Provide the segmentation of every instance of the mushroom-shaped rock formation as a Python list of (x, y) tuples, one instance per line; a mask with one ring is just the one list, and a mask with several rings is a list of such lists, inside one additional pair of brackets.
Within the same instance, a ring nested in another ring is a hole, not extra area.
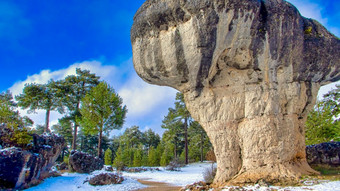
[(294, 181), (304, 174), (318, 173), (310, 168), (306, 161), (304, 134), (304, 125), (308, 113), (314, 106), (320, 85), (340, 80), (340, 40), (329, 32), (316, 21), (302, 17), (295, 7), (283, 0), (147, 0), (136, 14), (131, 31), (131, 38), (133, 49), (133, 60), (135, 69), (141, 78), (150, 83), (176, 88), (184, 94), (186, 105), (195, 120), (199, 121), (206, 131), (214, 147), (218, 166), (214, 183), (218, 185), (226, 183), (231, 184), (253, 183), (262, 179), (268, 182)]

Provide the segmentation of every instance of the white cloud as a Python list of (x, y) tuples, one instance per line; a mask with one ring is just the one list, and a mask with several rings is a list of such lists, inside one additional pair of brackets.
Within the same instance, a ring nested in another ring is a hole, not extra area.
[[(76, 63), (66, 68), (54, 71), (48, 70), (43, 70), (38, 74), (27, 76), (26, 80), (17, 82), (9, 89), (12, 91), (13, 95), (17, 95), (21, 93), (26, 83), (41, 83), (39, 84), (47, 83), (50, 79), (59, 80), (64, 78), (69, 75), (74, 75), (77, 68), (87, 69), (101, 77), (100, 79), (109, 83), (122, 98), (124, 103), (128, 107), (128, 112), (125, 126), (121, 132), (127, 127), (134, 125), (139, 125), (143, 129), (147, 126), (154, 129), (157, 133), (162, 133), (160, 126), (163, 118), (166, 114), (168, 108), (172, 106), (175, 98), (176, 90), (170, 88), (153, 85), (148, 84), (138, 77), (134, 71), (132, 65), (132, 60), (130, 59), (119, 66), (105, 65), (99, 61), (85, 61), (80, 63)], [(45, 111), (38, 110), (36, 114), (27, 114), (36, 124), (45, 124)], [(56, 112), (52, 112), (50, 118), (50, 126), (58, 122), (58, 118), (63, 116)], [(26, 110), (20, 110), (21, 115), (26, 115)]]
[(116, 67), (112, 66), (108, 66), (102, 65), (102, 63), (98, 61), (85, 61), (80, 63), (76, 63), (72, 65), (67, 68), (54, 71), (48, 70), (42, 70), (39, 74), (35, 74), (30, 76), (27, 76), (26, 80), (16, 82), (10, 89), (13, 94), (13, 95), (17, 95), (21, 93), (26, 83), (35, 83), (42, 84), (46, 83), (51, 79), (55, 80), (59, 80), (64, 78), (69, 75), (75, 75), (76, 73), (76, 68), (86, 69), (92, 71), (90, 72), (95, 73), (102, 78), (107, 78), (114, 75), (116, 72)]
[(144, 114), (142, 113), (147, 113), (151, 112), (153, 108), (158, 107), (156, 106), (165, 102), (173, 101), (176, 90), (172, 89), (168, 87), (164, 87), (153, 85), (148, 84), (142, 80), (136, 75), (133, 75), (129, 82), (124, 85), (119, 91), (119, 95), (124, 99), (124, 103), (128, 105), (129, 113), (132, 116), (138, 116)]

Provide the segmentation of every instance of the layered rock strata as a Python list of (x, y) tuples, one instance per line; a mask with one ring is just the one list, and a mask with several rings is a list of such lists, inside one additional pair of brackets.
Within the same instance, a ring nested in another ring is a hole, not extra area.
[(149, 83), (173, 87), (184, 94), (187, 107), (195, 120), (199, 121), (206, 131), (214, 147), (217, 159), (218, 168), (214, 183), (219, 184), (229, 183), (234, 184), (256, 182), (261, 179), (268, 182), (295, 181), (300, 175), (317, 173), (308, 166), (306, 159), (304, 136), (304, 124), (308, 113), (313, 107), (320, 86), (340, 79), (340, 40), (329, 32), (316, 21), (302, 17), (294, 6), (283, 0), (147, 0), (136, 13), (131, 31), (134, 67), (140, 77)]

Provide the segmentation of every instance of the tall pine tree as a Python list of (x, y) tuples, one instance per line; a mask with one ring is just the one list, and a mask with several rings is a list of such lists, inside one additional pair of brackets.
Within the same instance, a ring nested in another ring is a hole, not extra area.
[(85, 134), (98, 135), (98, 157), (101, 158), (102, 156), (102, 149), (101, 144), (103, 133), (109, 134), (110, 131), (114, 129), (120, 129), (123, 125), (127, 110), (125, 105), (123, 106), (122, 100), (117, 93), (115, 93), (114, 89), (110, 87), (107, 83), (102, 82), (95, 87), (82, 99), (80, 111), (82, 117), (76, 122), (80, 123)]
[(37, 111), (35, 110), (41, 109), (46, 111), (45, 120), (45, 132), (50, 132), (49, 128), (49, 124), (50, 112), (55, 110), (63, 114), (64, 110), (61, 99), (61, 93), (57, 87), (55, 81), (51, 80), (46, 84), (37, 84), (33, 83), (29, 84), (25, 84), (25, 86), (23, 90), (23, 93), (15, 97), (18, 102), (18, 106), (19, 106), (24, 109), (28, 109), (28, 113), (33, 113)]
[(73, 134), (72, 149), (76, 151), (77, 145), (77, 137), (79, 123), (78, 125), (77, 119), (81, 118), (80, 110), (80, 106), (81, 98), (82, 100), (89, 91), (94, 87), (99, 84), (99, 77), (92, 73), (88, 70), (83, 70), (77, 67), (76, 71), (76, 75), (67, 76), (64, 80), (58, 81), (57, 85), (59, 90), (63, 93), (62, 101), (64, 106), (66, 106), (69, 112), (68, 117), (73, 121), (74, 125), (73, 130)]

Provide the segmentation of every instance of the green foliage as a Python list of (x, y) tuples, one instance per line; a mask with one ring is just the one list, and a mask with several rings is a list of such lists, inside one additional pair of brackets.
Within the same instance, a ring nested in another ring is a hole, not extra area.
[(160, 164), (162, 166), (167, 166), (172, 159), (175, 158), (172, 151), (174, 148), (173, 144), (166, 144), (163, 152), (161, 157)]
[(153, 131), (151, 130), (153, 129), (148, 129), (144, 134), (144, 141), (146, 148), (154, 147), (155, 148), (159, 145), (160, 141), (160, 136)]
[(104, 132), (108, 133), (114, 129), (120, 129), (124, 122), (125, 116), (127, 111), (126, 106), (122, 106), (122, 100), (119, 95), (115, 93), (114, 89), (110, 87), (107, 83), (101, 82), (88, 93), (82, 100), (82, 105), (80, 111), (82, 118), (78, 120), (82, 127), (85, 134), (89, 134), (94, 135), (100, 132)]
[(335, 90), (330, 91), (329, 93), (325, 95), (323, 100), (318, 102), (314, 108), (314, 110), (310, 112), (307, 118), (306, 125), (306, 145), (318, 144), (324, 142), (328, 142), (332, 140), (335, 141), (340, 141), (340, 123), (339, 119), (340, 109), (339, 105), (340, 99), (340, 86), (337, 86)]
[(52, 126), (52, 131), (57, 134), (63, 136), (67, 144), (71, 146), (72, 144), (72, 136), (73, 138), (72, 131), (72, 124), (71, 120), (65, 117), (64, 117), (60, 119), (59, 118), (59, 123), (55, 125)]
[(135, 148), (141, 144), (145, 145), (145, 135), (140, 131), (138, 126), (133, 126), (131, 127), (126, 129), (123, 134), (119, 139), (121, 144), (124, 145), (129, 145), (130, 148)]
[(152, 145), (149, 149), (149, 151), (148, 162), (149, 166), (159, 166), (160, 162), (160, 161), (157, 160), (157, 153), (155, 149), (154, 149)]
[(45, 132), (49, 132), (49, 119), (50, 111), (52, 111), (56, 110), (60, 113), (64, 113), (64, 110), (61, 99), (62, 95), (59, 93), (61, 93), (57, 87), (56, 83), (52, 80), (45, 84), (37, 84), (33, 83), (29, 84), (25, 84), (25, 86), (23, 90), (23, 93), (15, 97), (18, 102), (18, 106), (19, 106), (24, 109), (28, 109), (28, 113), (34, 113), (37, 109), (41, 109), (46, 111), (45, 130)]
[(72, 148), (76, 149), (77, 145), (77, 141), (78, 127), (77, 119), (81, 119), (81, 115), (79, 111), (81, 99), (83, 99), (88, 92), (94, 87), (99, 84), (99, 77), (92, 73), (88, 70), (82, 70), (78, 67), (76, 70), (76, 75), (72, 75), (68, 76), (63, 80), (58, 81), (56, 84), (62, 96), (62, 103), (69, 111), (66, 117), (72, 121), (74, 125), (73, 129), (73, 133)]
[(68, 165), (69, 163), (69, 156), (64, 156), (64, 161), (63, 162)]
[(212, 144), (211, 144), (209, 139), (206, 133), (202, 127), (198, 122), (195, 121), (191, 123), (188, 130), (189, 134), (189, 160), (192, 162), (201, 161), (202, 163), (204, 159), (207, 152), (212, 148)]
[(116, 153), (116, 156), (113, 162), (113, 166), (116, 167), (117, 170), (122, 170), (126, 165), (124, 161), (122, 148), (120, 147), (119, 147)]
[(135, 148), (134, 154), (133, 165), (134, 167), (138, 167), (142, 166), (143, 154), (143, 149), (141, 144), (136, 150)]
[(183, 139), (184, 141), (185, 159), (185, 163), (188, 164), (188, 125), (192, 119), (190, 114), (186, 107), (184, 100), (184, 96), (181, 92), (176, 94), (175, 108), (169, 108), (169, 110), (168, 115), (164, 117), (162, 128), (168, 129), (169, 134), (168, 139), (169, 137), (173, 144), (174, 142), (175, 150), (175, 158), (177, 158), (177, 149), (179, 144), (181, 144), (180, 139)]
[(105, 152), (104, 157), (104, 161), (105, 165), (112, 165), (112, 152), (110, 148), (108, 148)]
[(148, 166), (148, 155), (146, 154), (145, 153), (142, 157), (142, 166)]
[(312, 28), (313, 30), (312, 26), (308, 26), (305, 30), (304, 32), (306, 35), (310, 35), (312, 32)]
[[(33, 139), (31, 135), (30, 136), (31, 130), (27, 127), (33, 124), (32, 120), (27, 117), (21, 117), (16, 109), (17, 106), (13, 100), (12, 94), (8, 91), (0, 94), (0, 130), (0, 144), (4, 146), (15, 146), (20, 147), (24, 149), (29, 149), (29, 144)], [(5, 132), (3, 135), (1, 132)]]
[(86, 136), (87, 134), (94, 135), (98, 134), (99, 137), (98, 142), (98, 157), (101, 157), (101, 138), (103, 132), (107, 134), (114, 129), (120, 129), (123, 125), (127, 110), (126, 106), (122, 106), (122, 100), (119, 95), (115, 93), (114, 89), (110, 87), (107, 83), (102, 82), (95, 87), (82, 99), (80, 111), (82, 117), (77, 119), (77, 121), (81, 126)]

